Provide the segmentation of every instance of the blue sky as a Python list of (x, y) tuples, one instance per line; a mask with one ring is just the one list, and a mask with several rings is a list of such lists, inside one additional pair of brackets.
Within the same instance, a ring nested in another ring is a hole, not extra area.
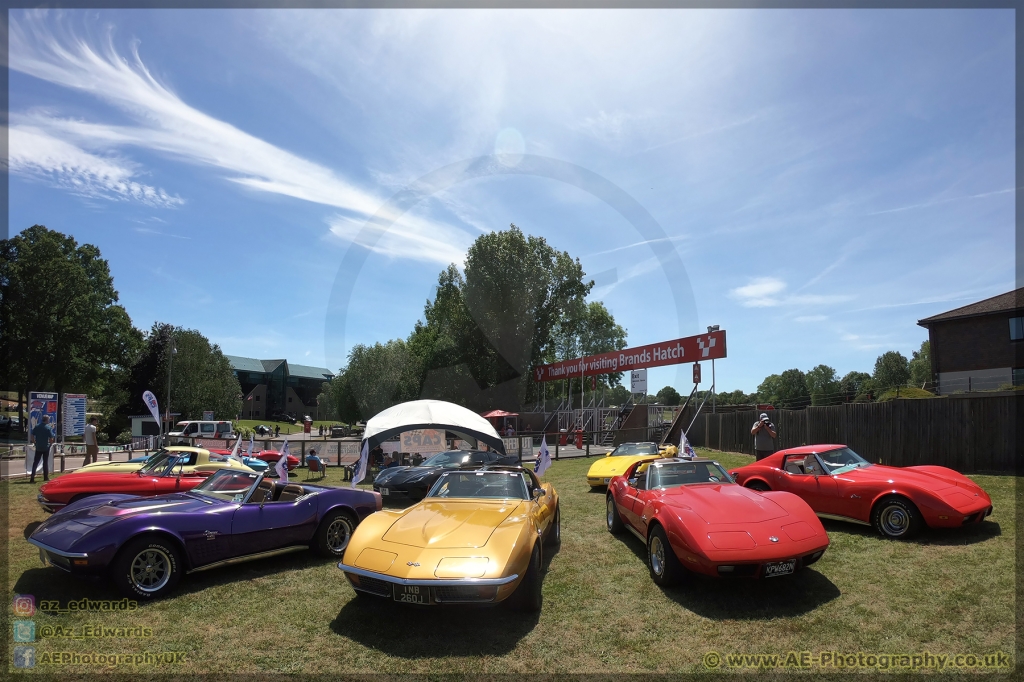
[[(927, 336), (918, 319), (1014, 288), (1014, 39), (1012, 10), (483, 11), (245, 10), (10, 11), (10, 231), (39, 223), (97, 245), (109, 261), (122, 302), (139, 328), (158, 320), (200, 330), (227, 353), (338, 368), (351, 345), (408, 336), (445, 264), (460, 261), (475, 236), (514, 224), (579, 258), (598, 283), (591, 296), (606, 303), (634, 346), (696, 333), (715, 323), (728, 331), (729, 358), (717, 363), (718, 390), (753, 390), (767, 374), (825, 363), (837, 369), (870, 371), (878, 354), (893, 348), (909, 356)], [(492, 153), (507, 168), (544, 158), (583, 167), (629, 195), (656, 220), (664, 237), (652, 242), (601, 195), (556, 179), (514, 173), (472, 177), (456, 174), (405, 213), (389, 212), (385, 201), (439, 168)], [(669, 383), (688, 394), (690, 369), (651, 369), (651, 390)], [(351, 304), (328, 308), (338, 282), (352, 283)], [(678, 291), (692, 291), (696, 312), (679, 314)], [(365, 225), (381, 208), (391, 227), (383, 233)], [(366, 256), (355, 272), (341, 264), (350, 249)], [(664, 267), (673, 248), (684, 267)]]

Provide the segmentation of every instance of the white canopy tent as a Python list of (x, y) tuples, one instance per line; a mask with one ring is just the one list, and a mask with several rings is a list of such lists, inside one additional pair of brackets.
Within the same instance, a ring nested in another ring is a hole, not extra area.
[(505, 454), (504, 444), (500, 436), (488, 420), (465, 408), (450, 402), (435, 400), (417, 400), (399, 404), (386, 409), (367, 421), (364, 433), (363, 449), (373, 449), (390, 438), (402, 432), (417, 429), (441, 429), (455, 433), (466, 438), (481, 441), (500, 453)]

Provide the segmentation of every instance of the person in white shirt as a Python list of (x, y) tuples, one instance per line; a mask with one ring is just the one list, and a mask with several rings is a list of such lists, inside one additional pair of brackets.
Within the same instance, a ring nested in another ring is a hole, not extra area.
[(85, 427), (83, 438), (86, 449), (86, 453), (84, 463), (96, 462), (98, 460), (97, 423), (97, 417), (91, 417)]

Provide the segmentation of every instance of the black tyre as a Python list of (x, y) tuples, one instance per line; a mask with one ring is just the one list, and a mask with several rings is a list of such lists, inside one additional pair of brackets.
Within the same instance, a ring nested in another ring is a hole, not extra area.
[(914, 504), (905, 498), (899, 497), (887, 497), (878, 502), (872, 512), (872, 523), (876, 530), (883, 536), (894, 539), (905, 539), (911, 537), (920, 530), (922, 523), (922, 517)]
[(750, 482), (745, 486), (748, 488), (760, 492), (765, 492), (770, 490), (769, 486), (761, 481), (755, 480)]
[(660, 526), (655, 526), (651, 532), (648, 541), (648, 563), (652, 579), (657, 585), (666, 587), (678, 584), (683, 576), (683, 568), (669, 543), (664, 529)]
[(606, 523), (608, 531), (614, 535), (622, 533), (625, 528), (617, 509), (612, 495), (606, 495)]
[(516, 611), (527, 612), (535, 612), (540, 611), (542, 604), (542, 575), (540, 543), (535, 543), (527, 571), (516, 590), (507, 600), (509, 608)]
[(544, 541), (545, 546), (555, 546), (560, 545), (561, 540), (560, 527), (560, 506), (556, 504), (554, 518), (549, 528)]
[(127, 596), (142, 600), (151, 600), (166, 596), (176, 585), (183, 571), (181, 554), (175, 543), (162, 537), (151, 536), (138, 538), (125, 545), (119, 552), (112, 565), (112, 577), (119, 590)]
[(328, 513), (321, 522), (314, 537), (314, 549), (323, 556), (332, 557), (342, 557), (350, 541), (357, 523), (352, 515), (345, 510), (337, 509)]

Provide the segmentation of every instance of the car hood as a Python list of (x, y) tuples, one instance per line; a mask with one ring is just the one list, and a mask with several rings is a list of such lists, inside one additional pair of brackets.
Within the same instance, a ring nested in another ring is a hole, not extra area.
[(896, 467), (875, 464), (838, 474), (837, 476), (852, 482), (886, 484), (892, 482), (896, 484), (917, 486), (930, 491), (939, 491), (956, 487), (954, 480), (930, 472), (917, 470), (912, 467)]
[(590, 468), (587, 474), (588, 477), (596, 477), (609, 478), (624, 473), (626, 469), (639, 461), (658, 459), (660, 455), (648, 455), (638, 455), (606, 456), (596, 461)]
[(422, 548), (479, 548), (485, 545), (497, 526), (510, 516), (520, 506), (516, 501), (500, 500), (491, 501), (477, 500), (428, 500), (414, 506), (396, 520), (382, 536), (382, 540)]
[(706, 483), (671, 488), (661, 491), (661, 499), (664, 504), (680, 509), (691, 511), (709, 524), (748, 523), (757, 523), (785, 517), (790, 515), (783, 507), (767, 497), (737, 484), (718, 484)]
[(445, 470), (443, 467), (403, 467), (401, 468), (395, 468), (390, 475), (386, 469), (378, 475), (378, 480), (382, 484), (397, 485), (405, 483), (415, 479), (439, 473)]
[(67, 512), (59, 512), (48, 519), (33, 532), (31, 538), (57, 549), (68, 550), (86, 535), (118, 520), (141, 514), (200, 512), (209, 511), (209, 504), (191, 496), (180, 494), (173, 494), (156, 497), (119, 499), (96, 505), (78, 507)]
[(143, 467), (145, 462), (128, 463), (130, 462), (102, 462), (88, 464), (70, 473), (78, 475), (85, 473), (128, 473), (137, 471)]

